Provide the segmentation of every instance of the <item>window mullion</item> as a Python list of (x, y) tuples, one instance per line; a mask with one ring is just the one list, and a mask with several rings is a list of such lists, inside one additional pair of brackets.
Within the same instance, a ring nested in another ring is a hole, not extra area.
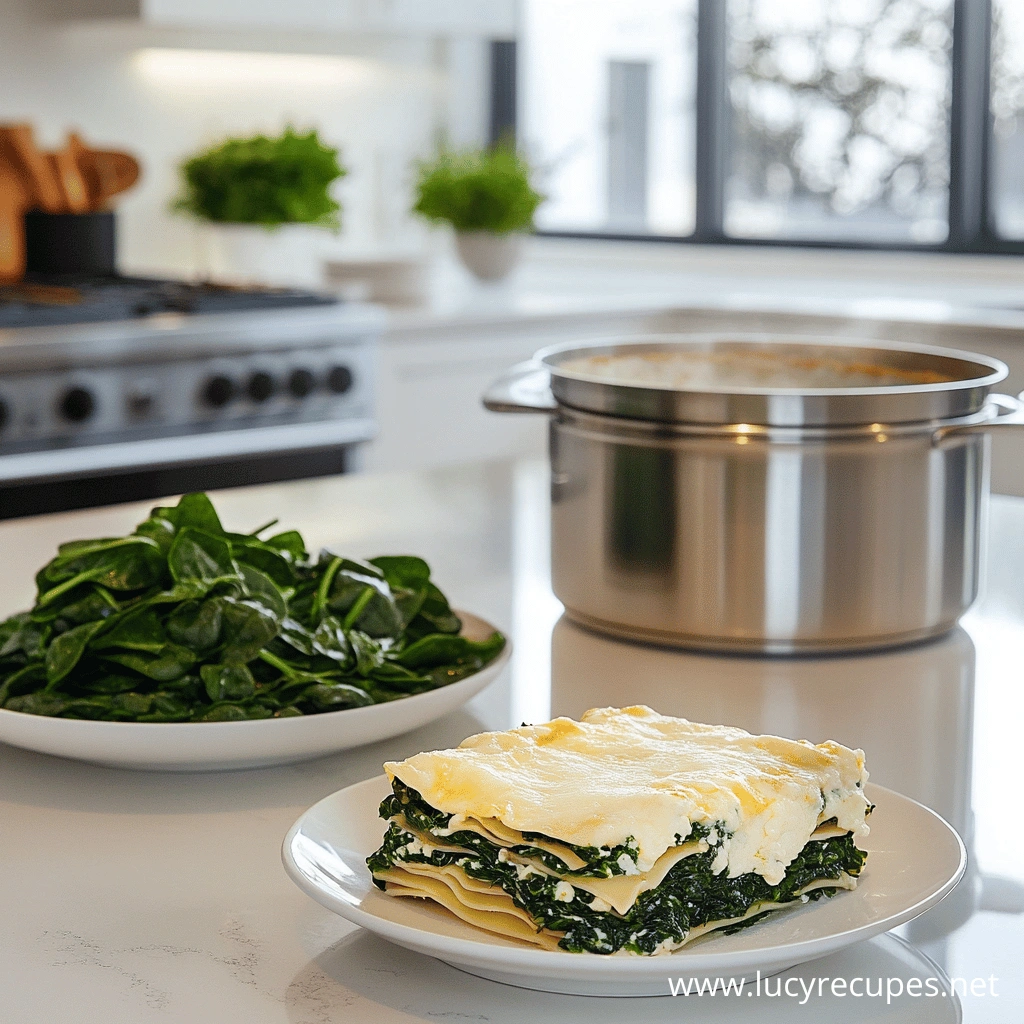
[(989, 147), (991, 143), (989, 100), (991, 9), (990, 0), (954, 0), (950, 141), (949, 229), (948, 247), (957, 250), (972, 250), (982, 247), (988, 234)]
[(695, 160), (695, 219), (694, 240), (709, 242), (720, 241), (724, 236), (725, 187), (728, 159), (730, 113), (727, 88), (727, 0), (698, 0), (697, 21), (697, 74), (695, 103), (696, 125)]

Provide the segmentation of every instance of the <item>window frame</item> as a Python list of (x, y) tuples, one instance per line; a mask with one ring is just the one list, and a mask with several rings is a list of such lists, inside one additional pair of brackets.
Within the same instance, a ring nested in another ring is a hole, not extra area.
[[(990, 67), (992, 0), (953, 0), (953, 34), (951, 60), (950, 161), (948, 237), (939, 243), (737, 237), (724, 231), (725, 187), (728, 174), (729, 118), (726, 0), (697, 0), (697, 74), (695, 108), (695, 230), (689, 235), (541, 229), (536, 234), (547, 237), (716, 245), (1000, 255), (1024, 255), (1024, 240), (1005, 239), (995, 232), (990, 200), (993, 135), (990, 107)], [(495, 106), (501, 103), (504, 138), (515, 137), (515, 119), (509, 117), (509, 68), (515, 81), (516, 43), (506, 42), (500, 54), (492, 48), (491, 75), (492, 127), (499, 118), (494, 113)], [(493, 126), (490, 141), (496, 141)]]

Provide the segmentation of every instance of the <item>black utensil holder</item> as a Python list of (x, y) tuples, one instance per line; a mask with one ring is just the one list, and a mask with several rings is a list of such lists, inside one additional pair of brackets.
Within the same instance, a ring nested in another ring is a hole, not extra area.
[(54, 214), (31, 210), (25, 216), (27, 272), (103, 275), (114, 275), (116, 271), (116, 237), (114, 212), (106, 211), (78, 214)]

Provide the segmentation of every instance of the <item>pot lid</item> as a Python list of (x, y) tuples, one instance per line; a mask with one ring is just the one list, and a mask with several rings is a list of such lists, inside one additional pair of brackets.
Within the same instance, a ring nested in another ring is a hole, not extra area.
[(1006, 364), (987, 356), (945, 348), (880, 341), (772, 335), (708, 334), (612, 338), (588, 343), (570, 342), (539, 351), (536, 357), (550, 372), (552, 394), (560, 404), (582, 410), (644, 420), (682, 423), (814, 426), (920, 422), (969, 416), (980, 411), (992, 387), (1008, 375)]

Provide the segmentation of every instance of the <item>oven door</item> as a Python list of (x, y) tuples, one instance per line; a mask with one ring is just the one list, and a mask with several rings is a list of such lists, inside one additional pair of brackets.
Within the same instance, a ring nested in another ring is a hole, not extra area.
[(372, 419), (360, 418), (222, 430), (104, 444), (84, 444), (0, 456), (0, 520), (154, 498), (188, 492), (340, 474), (358, 468), (359, 445), (372, 439), (377, 430)]

